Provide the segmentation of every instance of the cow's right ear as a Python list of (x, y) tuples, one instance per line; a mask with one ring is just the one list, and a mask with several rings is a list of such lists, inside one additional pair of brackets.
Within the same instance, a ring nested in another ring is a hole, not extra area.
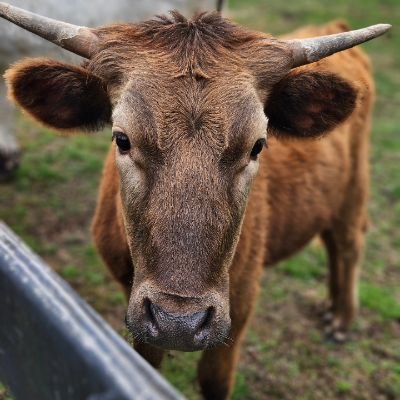
[(6, 71), (5, 76), (8, 87), (9, 97), (19, 105), (26, 112), (34, 118), (49, 127), (61, 130), (97, 130), (111, 120), (111, 106), (104, 82), (99, 78), (90, 73), (83, 68), (56, 61), (45, 59), (29, 59), (18, 63)]

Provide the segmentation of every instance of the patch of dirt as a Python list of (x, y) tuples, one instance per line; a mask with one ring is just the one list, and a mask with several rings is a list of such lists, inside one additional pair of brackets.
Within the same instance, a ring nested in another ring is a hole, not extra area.
[[(400, 362), (399, 344), (400, 340), (400, 325), (393, 321), (383, 321), (367, 310), (362, 310), (347, 342), (342, 345), (329, 342), (324, 338), (320, 316), (325, 308), (323, 298), (316, 296), (309, 296), (303, 284), (272, 270), (267, 270), (264, 279), (264, 287), (257, 313), (250, 327), (250, 333), (243, 349), (240, 370), (245, 377), (247, 386), (252, 389), (249, 399), (311, 399), (315, 400), (330, 399), (395, 399), (398, 394), (392, 370), (395, 364)], [(278, 282), (287, 289), (287, 298), (283, 301), (276, 303), (268, 296), (268, 286)], [(323, 281), (314, 285), (324, 285)]]

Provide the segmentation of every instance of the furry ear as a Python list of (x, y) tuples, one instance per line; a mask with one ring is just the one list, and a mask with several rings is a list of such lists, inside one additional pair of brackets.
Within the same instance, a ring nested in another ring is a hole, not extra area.
[(293, 71), (274, 86), (264, 110), (269, 120), (269, 128), (272, 134), (279, 136), (288, 136), (305, 138), (318, 137), (328, 132), (348, 117), (354, 109), (356, 102), (356, 92), (350, 84), (338, 76), (331, 73), (310, 71), (300, 72)]
[(6, 71), (5, 76), (8, 87), (9, 97), (35, 119), (48, 126), (60, 130), (96, 130), (110, 121), (111, 107), (104, 83), (101, 79), (91, 74), (83, 68), (47, 59), (29, 59), (18, 63)]

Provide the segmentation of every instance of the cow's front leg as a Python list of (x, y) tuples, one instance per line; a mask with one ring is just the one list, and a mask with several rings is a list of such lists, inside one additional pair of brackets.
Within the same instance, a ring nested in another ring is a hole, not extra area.
[(146, 343), (140, 342), (135, 342), (134, 345), (135, 350), (148, 362), (155, 368), (159, 369), (161, 366), (161, 364), (165, 351), (158, 348), (152, 346)]
[(198, 366), (198, 375), (201, 391), (205, 399), (221, 400), (228, 398), (232, 390), (235, 378), (235, 371), (238, 363), (241, 346), (243, 341), (247, 325), (253, 312), (259, 288), (259, 281), (260, 271), (252, 271), (254, 274), (254, 280), (249, 276), (244, 280), (247, 285), (240, 285), (239, 289), (231, 289), (231, 312), (232, 326), (230, 334), (223, 344), (211, 349), (204, 351)]
[(203, 355), (199, 363), (198, 375), (201, 391), (205, 399), (223, 400), (228, 398), (234, 383), (235, 370), (238, 362), (241, 344), (241, 338), (236, 338), (232, 344), (222, 345), (213, 349), (204, 351)]

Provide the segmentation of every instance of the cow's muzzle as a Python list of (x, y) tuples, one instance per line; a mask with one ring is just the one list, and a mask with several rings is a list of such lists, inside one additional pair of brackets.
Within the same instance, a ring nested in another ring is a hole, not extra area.
[(227, 340), (230, 329), (229, 306), (225, 307), (223, 305), (228, 303), (222, 301), (216, 302), (217, 294), (207, 296), (195, 297), (179, 296), (175, 294), (157, 293), (152, 292), (151, 298), (149, 294), (139, 299), (133, 293), (130, 303), (127, 316), (127, 325), (136, 340), (148, 343), (157, 347), (168, 350), (195, 351), (213, 347)]

